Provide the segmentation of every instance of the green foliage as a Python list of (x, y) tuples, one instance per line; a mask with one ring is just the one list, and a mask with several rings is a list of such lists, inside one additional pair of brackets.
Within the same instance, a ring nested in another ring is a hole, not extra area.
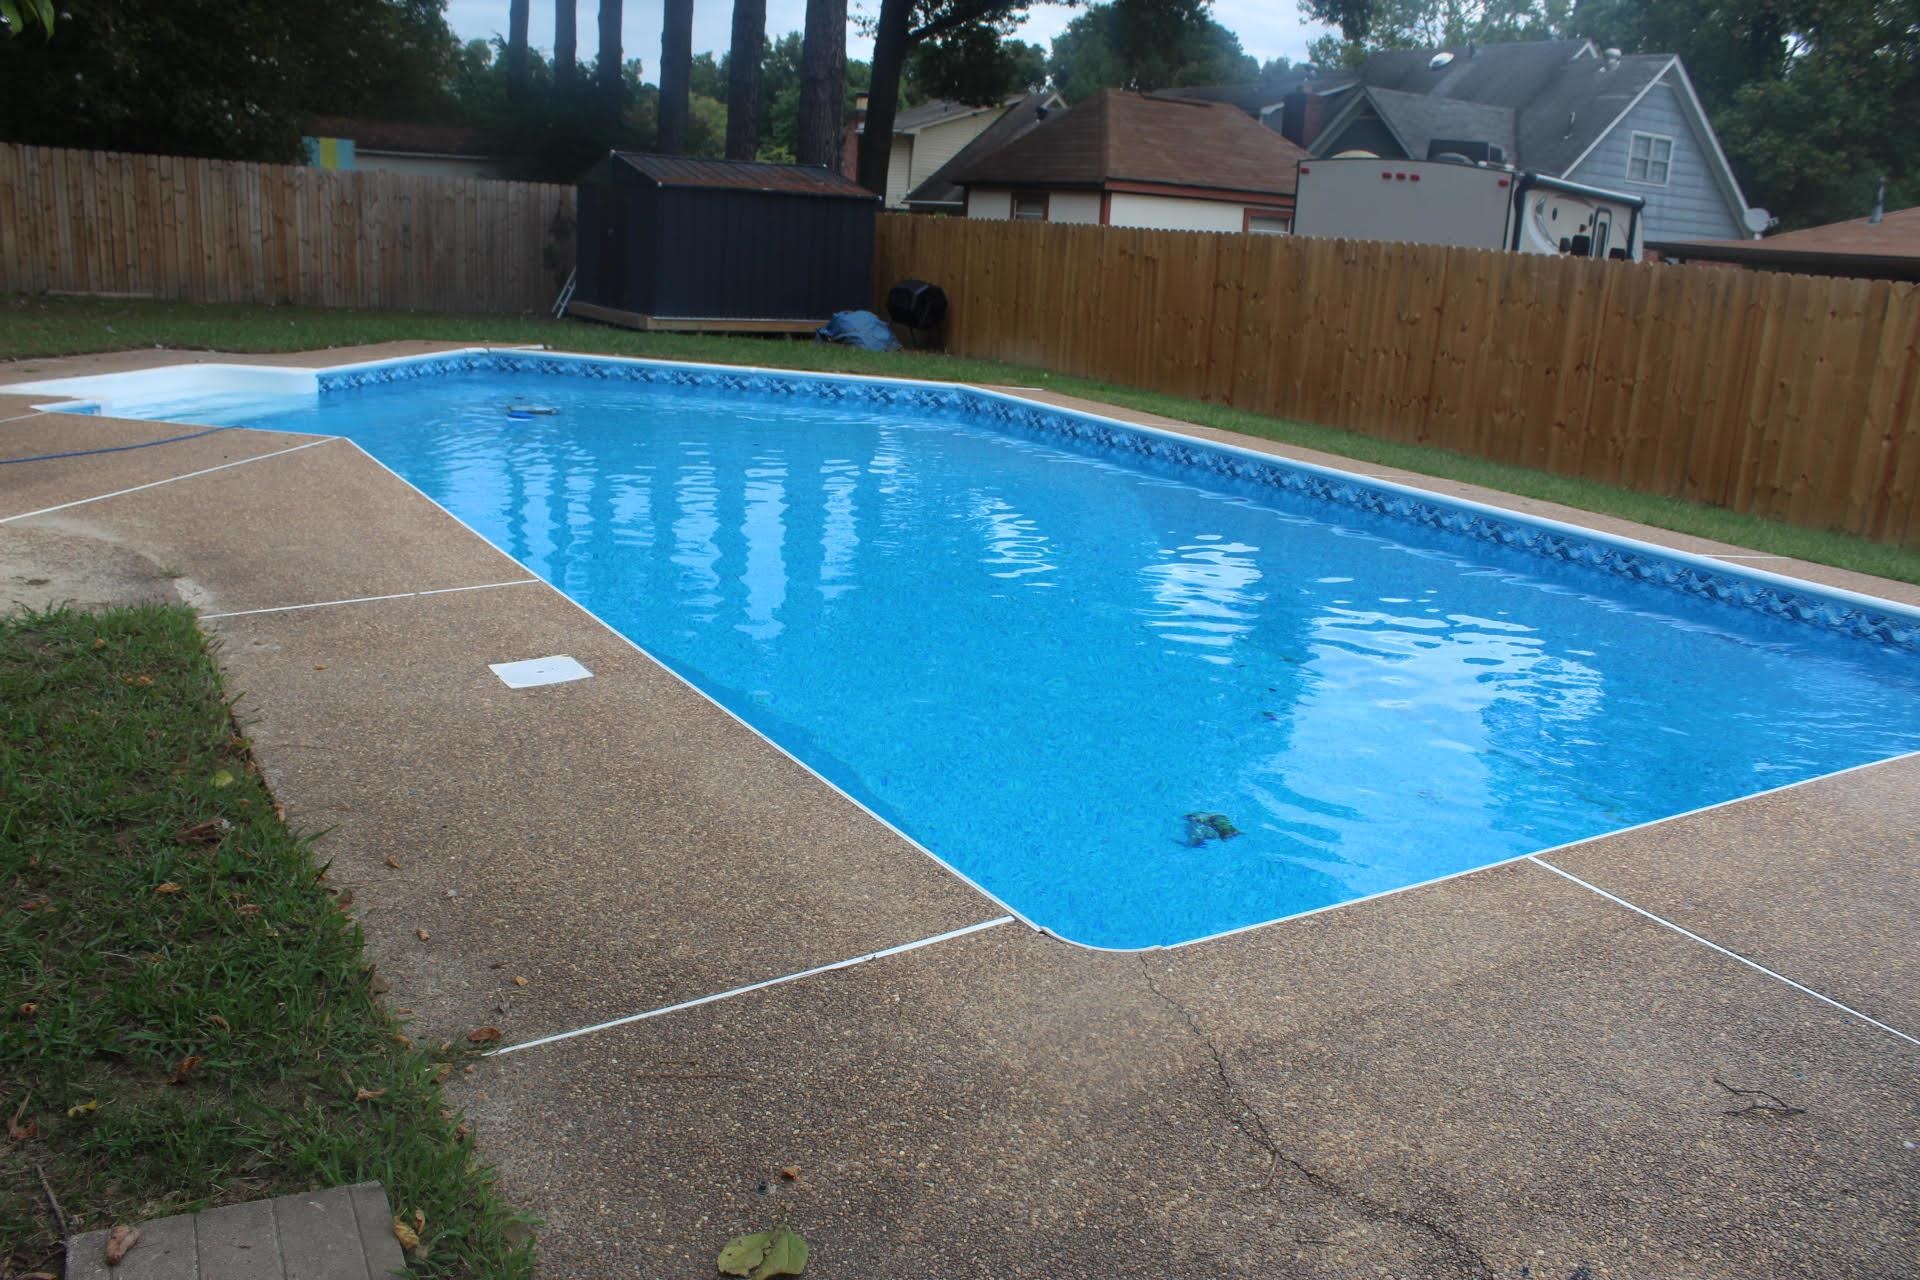
[(1250, 82), (1258, 78), (1261, 66), (1243, 50), (1237, 37), (1212, 19), (1198, 0), (1116, 0), (1094, 6), (1075, 18), (1053, 43), (1049, 67), (1054, 86), (1071, 104), (1107, 87), (1147, 90), (1190, 85)]
[(55, 23), (55, 10), (53, 0), (0, 0), (0, 21), (9, 36), (17, 36), (24, 33), (30, 26), (38, 27), (44, 35), (51, 37)]
[(411, 1048), (372, 992), (358, 927), (339, 907), (307, 842), (286, 830), (238, 732), (191, 612), (152, 606), (93, 614), (62, 610), (0, 618), (0, 881), (9, 887), (0, 922), (0, 970), (8, 981), (0, 1016), (0, 1089), (32, 1132), (0, 1149), (0, 1274), (41, 1271), (60, 1251), (35, 1168), (43, 1169), (66, 1214), (93, 1227), (365, 1178), (383, 1181), (398, 1213), (425, 1217), (415, 1275), (527, 1275), (531, 1263), (513, 1220), (436, 1085), (452, 1062)]
[(903, 74), (903, 105), (907, 100), (946, 99), (981, 105), (999, 103), (1011, 96), (1040, 89), (1048, 80), (1046, 52), (1037, 45), (1007, 38), (989, 25), (974, 22), (919, 43), (909, 52)]
[(0, 41), (0, 83), (6, 86), (7, 107), (0, 114), (0, 138), (48, 145), (176, 153), (266, 161), (299, 161), (302, 117), (309, 113), (413, 118), (444, 105), (454, 46), (437, 0), (335, 0), (322, 18), (277, 0), (87, 0), (62, 13), (57, 35), (48, 39)]

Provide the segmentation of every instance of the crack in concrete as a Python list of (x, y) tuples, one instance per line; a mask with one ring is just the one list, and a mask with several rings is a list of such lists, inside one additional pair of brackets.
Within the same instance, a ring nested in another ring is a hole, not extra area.
[(1180, 1017), (1211, 1057), (1224, 1111), (1235, 1128), (1268, 1156), (1268, 1169), (1258, 1191), (1267, 1192), (1283, 1164), (1330, 1198), (1354, 1204), (1365, 1217), (1413, 1229), (1431, 1238), (1460, 1273), (1488, 1280), (1496, 1280), (1496, 1272), (1482, 1254), (1457, 1232), (1418, 1213), (1382, 1203), (1305, 1164), (1281, 1149), (1260, 1113), (1237, 1086), (1221, 1049), (1200, 1023), (1196, 1013), (1166, 992), (1156, 981), (1144, 953), (1139, 956), (1143, 980), (1155, 996)]

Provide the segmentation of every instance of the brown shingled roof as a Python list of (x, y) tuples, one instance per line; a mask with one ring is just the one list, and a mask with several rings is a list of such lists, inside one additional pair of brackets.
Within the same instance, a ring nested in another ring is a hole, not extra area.
[(1269, 130), (1232, 105), (1155, 97), (1127, 91), (1106, 90), (1043, 124), (953, 177), (959, 185), (1098, 189), (1110, 182), (1133, 182), (1271, 195), (1291, 195), (1295, 191), (1297, 162), (1307, 154), (1278, 133)]
[(1672, 257), (1694, 260), (1733, 262), (1761, 268), (1897, 279), (1920, 279), (1920, 206), (1886, 213), (1879, 224), (1866, 217), (1772, 235), (1762, 239), (1650, 241), (1651, 246)]

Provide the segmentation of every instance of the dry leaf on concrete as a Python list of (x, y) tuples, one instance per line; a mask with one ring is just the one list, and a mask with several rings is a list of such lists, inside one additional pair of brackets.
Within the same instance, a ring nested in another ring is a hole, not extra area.
[(490, 1026), (482, 1026), (469, 1032), (466, 1038), (470, 1043), (480, 1044), (500, 1040), (502, 1033), (498, 1028)]
[(113, 1228), (105, 1247), (105, 1260), (109, 1266), (118, 1266), (125, 1258), (130, 1250), (139, 1242), (140, 1234), (138, 1228), (122, 1225)]
[(417, 928), (416, 935), (419, 940), (424, 942), (430, 940), (430, 936), (429, 931), (423, 928)]

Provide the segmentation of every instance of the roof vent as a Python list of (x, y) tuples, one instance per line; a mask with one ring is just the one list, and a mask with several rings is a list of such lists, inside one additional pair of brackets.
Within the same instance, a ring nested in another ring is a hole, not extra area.
[(1622, 50), (1616, 47), (1610, 47), (1604, 50), (1604, 70), (1611, 70), (1618, 67), (1623, 56)]
[(1433, 55), (1430, 59), (1428, 64), (1429, 70), (1437, 70), (1446, 66), (1454, 60), (1454, 53), (1444, 50)]

